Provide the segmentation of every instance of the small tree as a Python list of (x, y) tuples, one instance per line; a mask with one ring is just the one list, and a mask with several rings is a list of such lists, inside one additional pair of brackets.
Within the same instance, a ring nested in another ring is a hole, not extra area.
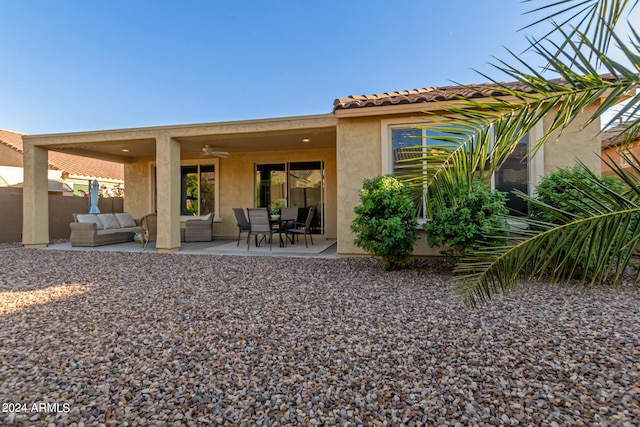
[(361, 205), (355, 208), (356, 217), (352, 224), (351, 229), (356, 234), (355, 245), (362, 248), (372, 255), (381, 257), (384, 270), (396, 270), (408, 265), (413, 251), (413, 245), (418, 237), (416, 232), (417, 222), (415, 216), (415, 206), (408, 187), (391, 175), (387, 175), (364, 180), (363, 187), (360, 191)]

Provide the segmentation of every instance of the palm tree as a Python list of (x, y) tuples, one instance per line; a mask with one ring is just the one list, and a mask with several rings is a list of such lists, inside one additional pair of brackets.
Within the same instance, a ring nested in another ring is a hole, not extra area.
[[(449, 107), (442, 123), (436, 123), (433, 129), (449, 125), (437, 146), (427, 147), (424, 155), (411, 161), (426, 161), (427, 168), (407, 179), (421, 189), (426, 178), (429, 187), (440, 190), (428, 193), (430, 213), (443, 208), (446, 200), (459, 200), (471, 189), (472, 177), (488, 178), (515, 148), (518, 141), (544, 118), (553, 118), (546, 132), (534, 145), (533, 152), (547, 141), (553, 132), (561, 132), (588, 106), (599, 105), (587, 121), (591, 123), (620, 101), (630, 98), (610, 121), (627, 123), (619, 138), (629, 138), (640, 131), (640, 94), (633, 95), (640, 82), (640, 36), (631, 25), (629, 40), (622, 40), (614, 30), (624, 15), (637, 5), (638, 0), (550, 0), (548, 4), (533, 9), (530, 13), (545, 13), (531, 25), (550, 21), (553, 29), (539, 39), (529, 39), (530, 50), (543, 58), (547, 65), (541, 70), (537, 70), (509, 51), (515, 66), (497, 58), (496, 70), (511, 77), (518, 84), (504, 84), (483, 74), (491, 83), (469, 88), (487, 95), (481, 102), (462, 98), (455, 107)], [(479, 248), (460, 261), (456, 268), (456, 294), (471, 306), (484, 302), (496, 294), (511, 290), (522, 277), (531, 278), (549, 274), (553, 282), (578, 276), (595, 285), (609, 280), (620, 284), (640, 238), (640, 228), (636, 219), (640, 210), (640, 183), (637, 177), (611, 164), (612, 169), (630, 188), (623, 194), (606, 189), (606, 200), (592, 200), (593, 207), (579, 216), (570, 216), (550, 206), (540, 206), (563, 219), (561, 224), (548, 224), (524, 220), (530, 226), (523, 230), (510, 230), (510, 244), (500, 247)], [(630, 65), (615, 61), (608, 56), (612, 45), (617, 47)], [(565, 258), (558, 249), (568, 247), (574, 256)], [(602, 186), (598, 177), (592, 174), (590, 185)], [(638, 159), (628, 154), (628, 163), (639, 166)], [(588, 198), (589, 188), (576, 188)], [(588, 271), (578, 269), (586, 263), (592, 266)], [(576, 25), (567, 31), (568, 24)]]

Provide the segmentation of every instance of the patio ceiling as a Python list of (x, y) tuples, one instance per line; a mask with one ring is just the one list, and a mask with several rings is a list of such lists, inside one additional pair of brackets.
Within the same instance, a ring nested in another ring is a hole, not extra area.
[(155, 138), (162, 135), (169, 135), (181, 144), (181, 157), (199, 158), (203, 145), (209, 145), (220, 151), (236, 152), (290, 150), (336, 147), (336, 121), (331, 115), (297, 117), (296, 118), (276, 119), (195, 125), (180, 125), (174, 126), (44, 135), (31, 135), (25, 137), (38, 145), (51, 150), (124, 163), (141, 158), (154, 158), (156, 150)]

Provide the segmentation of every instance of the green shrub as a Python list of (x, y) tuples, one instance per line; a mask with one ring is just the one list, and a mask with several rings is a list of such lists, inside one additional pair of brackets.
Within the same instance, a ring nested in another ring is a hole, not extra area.
[[(626, 186), (623, 181), (615, 177), (605, 175), (599, 179), (594, 179), (586, 168), (578, 165), (571, 168), (560, 169), (543, 177), (536, 189), (536, 194), (533, 201), (528, 204), (530, 217), (536, 220), (554, 224), (561, 224), (576, 218), (587, 217), (601, 210), (600, 204), (606, 203), (607, 197), (598, 197), (598, 195), (605, 195), (605, 191), (597, 182), (620, 194), (625, 192)], [(590, 277), (595, 273), (594, 266), (598, 264), (599, 259), (590, 259), (577, 263), (579, 269), (573, 273), (577, 277), (583, 275)], [(579, 257), (582, 248), (573, 248), (569, 244), (558, 249), (569, 259), (574, 260)], [(564, 217), (545, 210), (544, 207), (537, 206), (535, 202), (539, 202), (567, 213)], [(635, 228), (639, 219), (636, 215), (630, 228), (629, 233)], [(589, 197), (595, 197), (596, 202)], [(585, 195), (586, 191), (590, 196)]]
[(355, 208), (356, 217), (352, 224), (351, 229), (356, 235), (354, 243), (372, 255), (381, 257), (384, 270), (394, 270), (402, 268), (409, 263), (413, 250), (413, 245), (417, 239), (415, 212), (415, 206), (409, 190), (404, 184), (391, 175), (377, 177), (373, 179), (365, 179), (360, 194), (361, 205)]
[[(465, 195), (455, 203), (448, 201), (445, 209), (434, 212), (433, 216), (424, 226), (428, 243), (431, 247), (442, 246), (450, 246), (451, 249), (441, 250), (442, 254), (454, 260), (468, 252), (481, 240), (492, 245), (497, 245), (505, 242), (505, 236), (495, 236), (495, 229), (505, 229), (507, 224), (505, 216), (508, 212), (506, 205), (506, 194), (499, 191), (493, 191), (479, 180), (474, 180), (471, 193)], [(491, 233), (495, 237), (488, 237)]]
[[(560, 169), (543, 177), (536, 189), (535, 200), (577, 216), (585, 216), (585, 211), (592, 211), (593, 202), (575, 188), (576, 183), (580, 183), (579, 187), (591, 186), (591, 194), (604, 194), (604, 190), (593, 183), (589, 176), (588, 171), (578, 165), (572, 168)], [(561, 222), (558, 218), (529, 202), (529, 213), (532, 218), (541, 221), (558, 224)], [(617, 178), (605, 175), (600, 180), (602, 184), (619, 193), (623, 192), (625, 184)]]

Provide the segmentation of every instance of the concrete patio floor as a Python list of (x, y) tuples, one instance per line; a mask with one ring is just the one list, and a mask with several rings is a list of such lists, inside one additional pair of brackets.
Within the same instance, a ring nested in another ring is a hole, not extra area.
[[(216, 255), (257, 256), (273, 256), (315, 258), (338, 258), (336, 241), (332, 239), (326, 239), (316, 236), (313, 246), (310, 242), (306, 248), (304, 242), (300, 241), (286, 247), (280, 247), (276, 241), (270, 250), (268, 245), (263, 243), (256, 248), (253, 240), (248, 250), (246, 240), (241, 240), (238, 246), (236, 240), (216, 240), (209, 242), (182, 242), (180, 250), (175, 254)], [(50, 244), (45, 250), (97, 251), (104, 252), (139, 252), (158, 253), (153, 240), (145, 252), (140, 243), (131, 242), (91, 247), (74, 247), (68, 242)]]

